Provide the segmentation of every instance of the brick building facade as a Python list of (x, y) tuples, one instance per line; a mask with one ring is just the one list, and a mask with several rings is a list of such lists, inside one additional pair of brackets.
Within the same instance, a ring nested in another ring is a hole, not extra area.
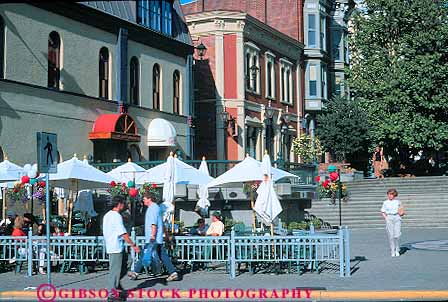
[[(287, 1), (279, 0), (225, 0), (198, 0), (182, 5), (182, 9), (195, 45), (202, 43), (207, 47), (207, 54), (202, 58), (196, 57), (194, 68), (195, 94), (196, 141), (195, 152), (197, 156), (204, 154), (209, 158), (226, 159), (241, 159), (248, 153), (259, 160), (266, 150), (273, 159), (296, 160), (290, 149), (292, 139), (304, 131), (314, 135), (315, 114), (319, 112), (333, 93), (345, 93), (341, 86), (344, 68), (348, 62), (346, 22), (353, 3), (349, 0), (334, 1), (304, 0)], [(228, 113), (227, 121), (223, 120), (223, 111)], [(274, 112), (272, 118), (268, 114)]]

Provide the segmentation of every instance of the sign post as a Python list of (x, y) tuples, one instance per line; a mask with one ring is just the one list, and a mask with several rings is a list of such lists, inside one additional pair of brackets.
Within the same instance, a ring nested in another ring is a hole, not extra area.
[(52, 133), (38, 132), (37, 135), (37, 153), (38, 171), (41, 172), (46, 173), (45, 181), (46, 183), (46, 215), (45, 219), (46, 225), (46, 243), (47, 265), (47, 280), (48, 284), (51, 284), (51, 273), (50, 230), (50, 199), (49, 176), (50, 173), (57, 173), (57, 135)]

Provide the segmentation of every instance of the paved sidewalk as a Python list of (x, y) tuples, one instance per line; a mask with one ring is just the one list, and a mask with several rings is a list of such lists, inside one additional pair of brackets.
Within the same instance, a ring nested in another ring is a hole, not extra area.
[[(321, 273), (289, 274), (256, 274), (244, 273), (231, 280), (223, 270), (218, 270), (209, 272), (201, 271), (185, 274), (181, 281), (166, 283), (164, 279), (145, 276), (140, 280), (132, 281), (125, 278), (123, 283), (125, 288), (174, 288), (187, 291), (191, 288), (239, 288), (243, 289), (256, 288), (278, 289), (287, 288), (310, 288), (315, 290), (338, 291), (367, 290), (371, 291), (428, 290), (448, 290), (448, 251), (439, 251), (411, 249), (404, 251), (407, 246), (419, 241), (448, 239), (448, 229), (408, 229), (404, 228), (401, 243), (404, 253), (399, 257), (392, 258), (389, 253), (385, 230), (361, 230), (351, 231), (352, 276), (348, 278), (339, 277), (338, 271), (325, 271)], [(82, 276), (78, 273), (64, 274), (54, 273), (52, 277), (54, 285), (59, 288), (92, 288), (96, 289), (105, 288), (107, 270)], [(4, 273), (0, 275), (0, 291), (23, 290), (28, 287), (34, 288), (47, 281), (46, 276), (34, 276), (29, 278), (22, 274)]]

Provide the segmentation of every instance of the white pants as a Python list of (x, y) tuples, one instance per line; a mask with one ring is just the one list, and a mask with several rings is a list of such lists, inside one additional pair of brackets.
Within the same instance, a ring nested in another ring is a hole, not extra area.
[(399, 241), (399, 239), (401, 235), (401, 217), (398, 215), (387, 215), (386, 220), (386, 230), (388, 237), (391, 250), (392, 253), (399, 252), (400, 248)]

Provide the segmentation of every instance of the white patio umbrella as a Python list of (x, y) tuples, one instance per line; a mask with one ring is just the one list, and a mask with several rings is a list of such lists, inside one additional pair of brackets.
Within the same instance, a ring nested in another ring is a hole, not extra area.
[(76, 155), (71, 159), (57, 165), (57, 173), (53, 174), (50, 174), (50, 182), (52, 186), (70, 189), (76, 188), (77, 191), (81, 190), (107, 187), (110, 182), (114, 180), (111, 176), (99, 170), (94, 167), (79, 160)]
[(6, 188), (11, 186), (12, 184), (7, 182), (19, 180), (18, 179), (24, 174), (23, 168), (9, 161), (5, 155), (5, 159), (0, 164), (0, 182), (5, 182), (1, 184), (0, 185), (0, 189), (2, 192), (2, 198), (3, 202), (2, 209), (2, 217), (4, 218), (5, 217), (6, 209)]
[(262, 171), (264, 180), (260, 184), (259, 188), (257, 190), (258, 195), (255, 204), (254, 209), (256, 213), (260, 216), (264, 224), (271, 227), (271, 233), (273, 236), (273, 221), (283, 210), (277, 195), (274, 189), (273, 183), (271, 179), (271, 175), (272, 171), (271, 163), (269, 155), (265, 154), (263, 158), (262, 165)]
[(127, 183), (129, 181), (134, 181), (135, 183), (136, 178), (137, 178), (146, 171), (144, 168), (130, 161), (128, 161), (128, 162), (114, 169), (107, 173), (110, 176), (116, 181), (123, 183)]
[[(210, 202), (208, 199), (208, 195), (209, 195), (207, 186), (205, 185), (199, 185), (199, 188), (198, 193), (199, 199), (196, 205), (196, 207), (203, 209), (210, 207)], [(199, 168), (200, 169), (198, 170), (207, 175), (211, 175), (209, 173), (207, 162), (205, 161), (205, 157), (203, 157)]]
[[(206, 174), (174, 157), (173, 157), (173, 165), (175, 170), (174, 177), (174, 182), (177, 184), (193, 184), (198, 185), (207, 184), (213, 180), (213, 178)], [(166, 175), (166, 171), (169, 170), (168, 161), (147, 170), (145, 173), (144, 173), (136, 177), (136, 184), (152, 183), (161, 184), (165, 182)]]
[[(255, 181), (263, 181), (262, 163), (247, 155), (245, 159), (223, 174), (216, 178), (207, 185), (208, 188), (212, 187), (221, 186), (226, 184), (246, 182)], [(272, 180), (275, 182), (281, 179), (286, 178), (298, 178), (298, 176), (277, 168), (271, 167), (272, 176)]]
[[(99, 188), (106, 188), (113, 179), (111, 176), (78, 159), (75, 154), (73, 158), (57, 165), (57, 173), (49, 175), (49, 179), (52, 186), (57, 187), (74, 190), (77, 192), (80, 190)], [(69, 202), (69, 234), (71, 231), (71, 216), (73, 199), (73, 195)]]
[[(245, 159), (223, 174), (216, 178), (207, 185), (208, 188), (213, 187), (219, 186), (223, 186), (226, 184), (241, 183), (245, 182), (262, 181), (264, 180), (262, 164), (261, 162), (254, 159), (247, 154)], [(297, 178), (299, 177), (283, 170), (271, 167), (272, 181), (277, 181), (284, 178)], [(253, 210), (254, 206), (253, 194), (251, 190), (251, 207)], [(253, 227), (255, 230), (255, 212), (253, 218)]]
[(13, 181), (17, 180), (22, 176), (23, 176), (24, 172), (23, 168), (11, 162), (10, 162), (6, 156), (4, 161), (0, 163), (0, 181), (3, 182)]

